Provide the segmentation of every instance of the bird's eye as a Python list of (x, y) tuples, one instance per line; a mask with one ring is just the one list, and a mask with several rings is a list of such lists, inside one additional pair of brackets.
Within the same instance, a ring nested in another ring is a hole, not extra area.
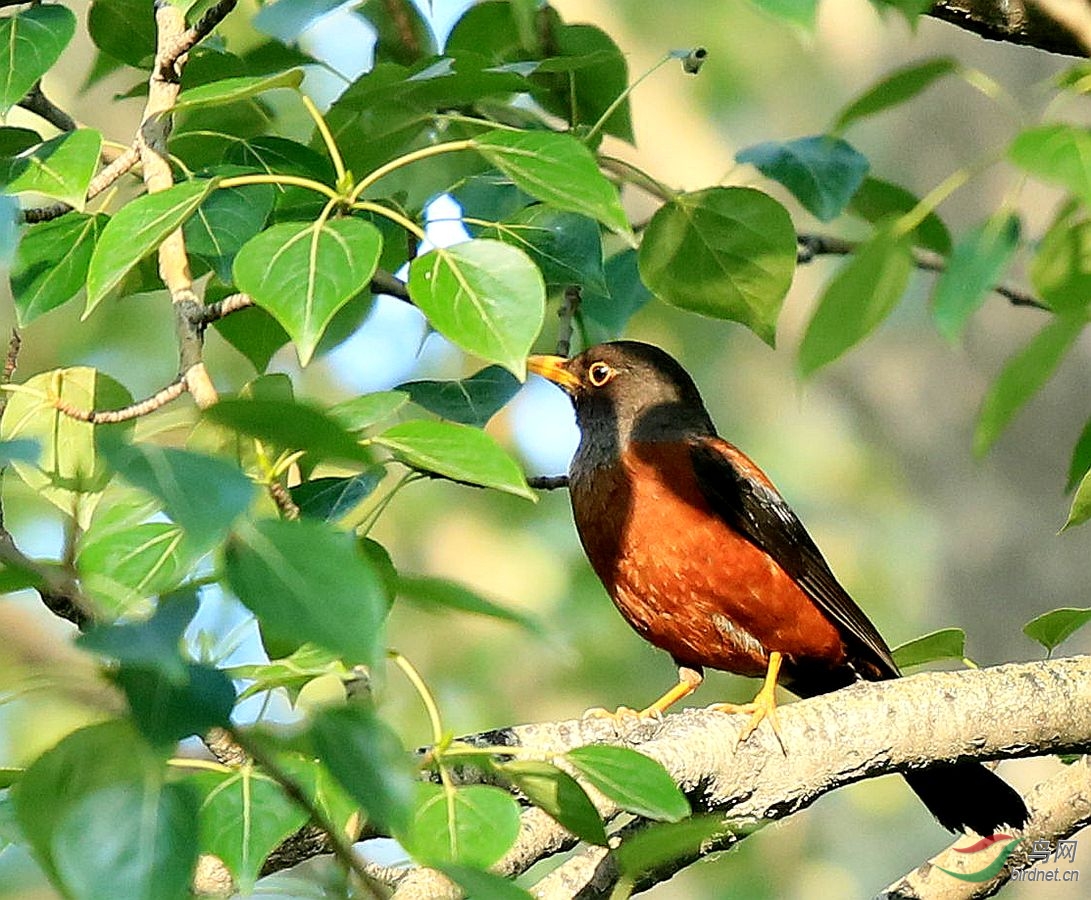
[(603, 362), (595, 362), (588, 368), (588, 379), (593, 387), (601, 387), (614, 377), (615, 372), (610, 366)]

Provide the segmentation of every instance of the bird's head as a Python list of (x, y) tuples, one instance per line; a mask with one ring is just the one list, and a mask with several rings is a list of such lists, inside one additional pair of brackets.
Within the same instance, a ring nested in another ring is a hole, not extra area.
[(631, 439), (644, 441), (685, 439), (693, 436), (714, 434), (714, 428), (693, 380), (677, 361), (656, 346), (634, 341), (616, 341), (597, 345), (570, 359), (557, 356), (533, 356), (528, 361), (529, 370), (555, 383), (570, 396), (576, 411), (577, 420), (585, 441), (593, 435), (600, 441), (611, 438), (616, 447), (622, 447)]

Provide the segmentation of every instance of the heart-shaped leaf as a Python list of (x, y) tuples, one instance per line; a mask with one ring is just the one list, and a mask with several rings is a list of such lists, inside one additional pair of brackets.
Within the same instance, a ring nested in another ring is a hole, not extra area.
[(246, 243), (235, 258), (233, 270), (236, 285), (272, 314), (293, 339), (302, 365), (309, 362), (322, 335), (337, 311), (367, 286), (378, 264), (382, 246), (381, 233), (372, 225), (356, 217), (305, 223), (285, 223), (271, 227)]
[(903, 669), (936, 661), (955, 659), (960, 661), (965, 658), (965, 632), (959, 628), (948, 628), (933, 632), (902, 644), (892, 650), (892, 655), (897, 665)]
[(84, 207), (87, 188), (98, 166), (102, 137), (98, 130), (78, 129), (58, 136), (26, 150), (5, 162), (2, 178), (5, 193), (16, 195), (26, 193), (40, 194), (68, 204), (81, 211)]
[(649, 818), (666, 821), (677, 821), (691, 814), (689, 803), (662, 765), (645, 755), (627, 748), (593, 744), (571, 750), (563, 756), (588, 782), (627, 811)]
[(62, 217), (27, 230), (20, 241), (11, 275), (11, 286), (20, 326), (25, 327), (41, 315), (62, 305), (73, 297), (84, 287), (92, 254), (98, 238), (107, 223), (107, 217), (102, 214), (87, 215), (71, 212)]
[(519, 830), (519, 807), (512, 796), (499, 788), (488, 785), (473, 785), (451, 789), (428, 783), (418, 784), (418, 794), (411, 824), (402, 842), (416, 860), (426, 865), (454, 863), (477, 868), (486, 868), (499, 860), (514, 842)]
[(270, 90), (278, 88), (298, 88), (303, 78), (303, 70), (297, 68), (268, 75), (226, 78), (182, 91), (173, 109), (174, 112), (235, 102), (253, 97)]
[(51, 68), (74, 35), (77, 18), (68, 8), (57, 4), (32, 6), (0, 21), (0, 114), (6, 114), (11, 106), (23, 98), (34, 84)]
[(408, 288), (414, 302), (428, 318), (434, 328), (464, 350), (500, 364), (521, 378), (525, 373), (525, 359), (544, 322), (545, 288), (540, 271), (523, 252), (498, 241), (481, 239), (433, 250), (415, 259), (410, 266)]
[(639, 271), (646, 285), (663, 300), (675, 306), (709, 316), (741, 322), (772, 346), (778, 314), (793, 277), (796, 258), (796, 233), (786, 209), (773, 198), (752, 188), (716, 188), (680, 195), (662, 207), (649, 222), (639, 253)]
[(414, 403), (448, 420), (482, 428), (518, 391), (521, 385), (508, 371), (499, 366), (490, 366), (467, 378), (455, 381), (414, 381), (399, 385), (396, 390), (406, 392)]
[(1051, 653), (1060, 644), (1078, 630), (1091, 622), (1091, 608), (1059, 608), (1043, 614), (1028, 622), (1023, 628), (1024, 634), (1039, 643)]

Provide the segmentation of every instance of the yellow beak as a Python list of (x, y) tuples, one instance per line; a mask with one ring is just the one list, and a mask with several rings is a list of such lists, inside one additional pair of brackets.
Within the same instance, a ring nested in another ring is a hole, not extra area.
[(536, 355), (528, 358), (527, 363), (528, 370), (553, 382), (567, 391), (572, 392), (580, 387), (580, 379), (567, 369), (568, 360), (560, 356), (546, 355)]

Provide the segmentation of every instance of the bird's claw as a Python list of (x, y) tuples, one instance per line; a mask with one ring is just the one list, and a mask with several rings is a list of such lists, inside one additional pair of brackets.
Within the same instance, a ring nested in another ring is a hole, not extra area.
[(662, 720), (662, 713), (653, 707), (642, 710), (637, 710), (624, 706), (620, 706), (614, 711), (599, 707), (591, 708), (582, 713), (581, 718), (586, 719), (590, 718), (607, 719), (617, 722), (649, 719)]
[(787, 755), (780, 728), (779, 718), (777, 713), (774, 693), (763, 689), (752, 702), (743, 704), (719, 703), (711, 705), (713, 709), (728, 714), (750, 714), (750, 719), (741, 731), (737, 743), (741, 744), (751, 736), (763, 720), (768, 720), (783, 753)]

